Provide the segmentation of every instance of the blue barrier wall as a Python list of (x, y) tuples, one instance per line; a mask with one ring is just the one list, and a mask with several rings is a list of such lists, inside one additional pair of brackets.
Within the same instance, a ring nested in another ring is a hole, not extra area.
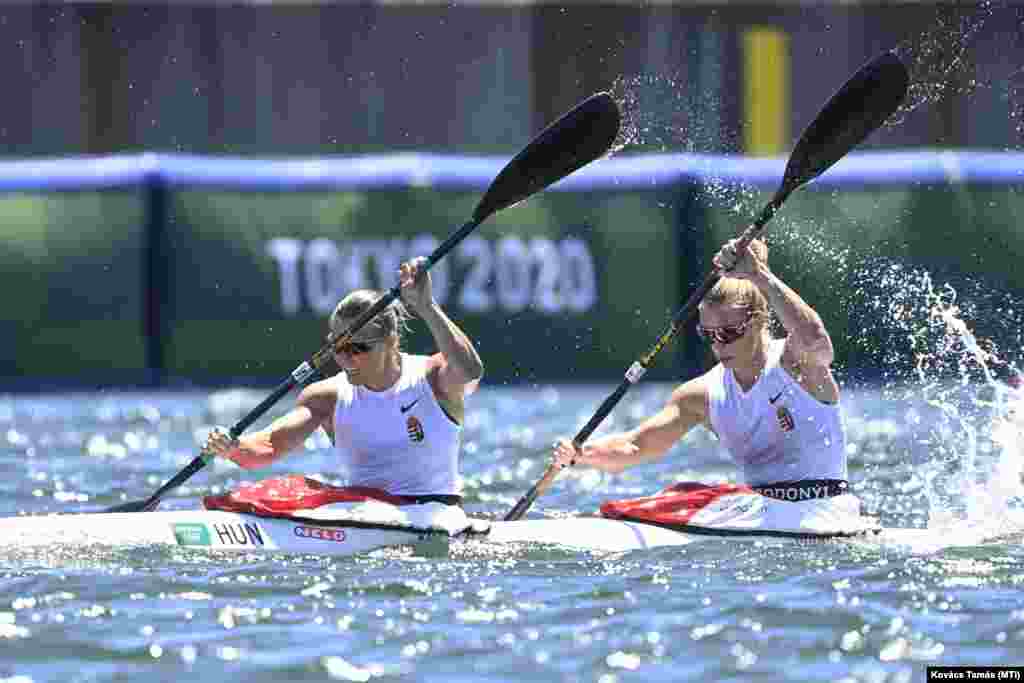
[[(400, 260), (428, 252), (464, 221), (507, 159), (409, 154), (340, 158), (260, 160), (145, 154), (136, 156), (0, 162), (0, 206), (5, 226), (0, 239), (0, 285), (11, 294), (1, 326), (10, 346), (0, 358), (0, 383), (15, 389), (70, 384), (155, 384), (180, 382), (277, 381), (321, 345), (326, 315), (339, 297), (355, 286), (391, 287)], [(617, 157), (592, 164), (541, 194), (490, 218), (432, 271), (439, 300), (479, 343), (491, 381), (617, 380), (628, 365), (651, 345), (706, 271), (713, 251), (754, 217), (780, 180), (785, 160), (682, 154)], [(768, 228), (773, 267), (819, 308), (834, 334), (842, 368), (879, 364), (856, 334), (885, 338), (858, 317), (868, 307), (863, 268), (877, 267), (877, 258), (985, 285), (1012, 301), (1024, 291), (1015, 262), (1024, 251), (1016, 226), (1024, 154), (926, 151), (852, 154), (789, 200)], [(659, 358), (651, 377), (665, 379), (697, 372), (709, 359), (689, 331)], [(411, 350), (425, 350), (429, 341), (420, 329), (408, 340)]]

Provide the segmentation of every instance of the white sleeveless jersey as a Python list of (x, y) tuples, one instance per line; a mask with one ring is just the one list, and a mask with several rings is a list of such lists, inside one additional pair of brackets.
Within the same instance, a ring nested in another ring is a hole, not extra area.
[(349, 485), (376, 487), (395, 495), (461, 494), (461, 479), (457, 468), (462, 429), (441, 409), (427, 378), (428, 357), (402, 354), (402, 373), (395, 385), (383, 391), (374, 391), (362, 386), (352, 386), (343, 372), (336, 377), (338, 396), (334, 417), (335, 447), (349, 471)]
[(809, 394), (780, 364), (785, 339), (771, 341), (766, 368), (759, 379), (747, 393), (738, 385), (731, 370), (718, 364), (707, 375), (709, 421), (719, 439), (742, 470), (744, 483), (755, 486), (778, 482), (812, 479), (847, 479), (847, 462), (845, 438), (839, 404), (824, 404)]

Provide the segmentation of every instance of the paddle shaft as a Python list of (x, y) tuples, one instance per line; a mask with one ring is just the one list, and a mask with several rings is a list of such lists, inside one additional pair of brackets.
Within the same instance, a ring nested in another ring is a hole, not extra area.
[[(580, 448), (627, 393), (632, 386), (642, 378), (657, 355), (693, 318), (703, 298), (715, 285), (722, 276), (717, 269), (708, 274), (701, 285), (692, 294), (686, 302), (674, 315), (669, 327), (646, 353), (628, 369), (616, 390), (605, 399), (595, 413), (573, 438), (575, 446)], [(755, 221), (740, 237), (737, 251), (742, 252), (752, 240), (757, 238), (793, 189), (784, 182), (771, 201), (764, 208)], [(549, 488), (561, 468), (553, 462), (548, 466), (540, 480), (522, 497), (504, 518), (505, 521), (513, 521), (521, 518), (537, 498)]]

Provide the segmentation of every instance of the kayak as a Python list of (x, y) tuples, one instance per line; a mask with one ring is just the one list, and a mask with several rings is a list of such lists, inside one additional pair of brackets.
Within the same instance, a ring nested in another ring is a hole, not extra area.
[(214, 510), (185, 510), (130, 513), (89, 513), (24, 516), (0, 518), (0, 553), (10, 549), (47, 546), (73, 547), (94, 545), (121, 548), (145, 546), (174, 546), (206, 551), (287, 553), (332, 556), (352, 556), (387, 547), (428, 545), (443, 548), (452, 542), (470, 541), (494, 544), (535, 544), (598, 552), (625, 552), (680, 545), (717, 538), (738, 541), (812, 542), (839, 541), (872, 544), (919, 545), (923, 542), (940, 540), (934, 531), (919, 529), (884, 529), (832, 535), (724, 530), (698, 527), (672, 528), (648, 522), (594, 517), (576, 517), (533, 519), (506, 522), (467, 517), (467, 526), (456, 531), (407, 523), (374, 522), (357, 519), (329, 519), (321, 517), (265, 517), (252, 514)]
[(406, 545), (433, 537), (441, 538), (450, 536), (445, 530), (433, 528), (418, 528), (411, 525), (363, 522), (358, 520), (320, 520), (309, 518), (269, 518), (256, 515), (212, 510), (186, 510), (127, 513), (84, 513), (0, 518), (0, 548), (17, 548), (47, 546), (83, 546), (94, 545), (124, 548), (143, 546), (165, 545), (217, 551), (260, 551), (340, 556), (360, 554), (382, 547)]
[(259, 551), (330, 556), (350, 556), (388, 547), (429, 545), (437, 549), (453, 542), (544, 545), (599, 552), (624, 552), (680, 545), (711, 539), (799, 542), (841, 541), (876, 544), (950, 545), (956, 534), (926, 530), (881, 528), (874, 519), (860, 514), (860, 499), (848, 493), (805, 500), (778, 500), (742, 485), (683, 482), (646, 497), (605, 502), (600, 509), (600, 515), (503, 521), (469, 517), (460, 506), (435, 502), (409, 504), (376, 489), (333, 486), (295, 475), (246, 484), (231, 493), (203, 498), (204, 509), (143, 512), (101, 512), (0, 518), (0, 548), (98, 545), (115, 547), (172, 546), (214, 551), (245, 552)]

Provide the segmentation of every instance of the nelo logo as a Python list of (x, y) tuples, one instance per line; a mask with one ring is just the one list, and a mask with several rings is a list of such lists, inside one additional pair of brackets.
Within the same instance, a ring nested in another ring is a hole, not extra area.
[(294, 535), (304, 538), (323, 540), (338, 542), (343, 542), (347, 539), (344, 529), (336, 528), (326, 528), (302, 526), (295, 526), (293, 530)]

